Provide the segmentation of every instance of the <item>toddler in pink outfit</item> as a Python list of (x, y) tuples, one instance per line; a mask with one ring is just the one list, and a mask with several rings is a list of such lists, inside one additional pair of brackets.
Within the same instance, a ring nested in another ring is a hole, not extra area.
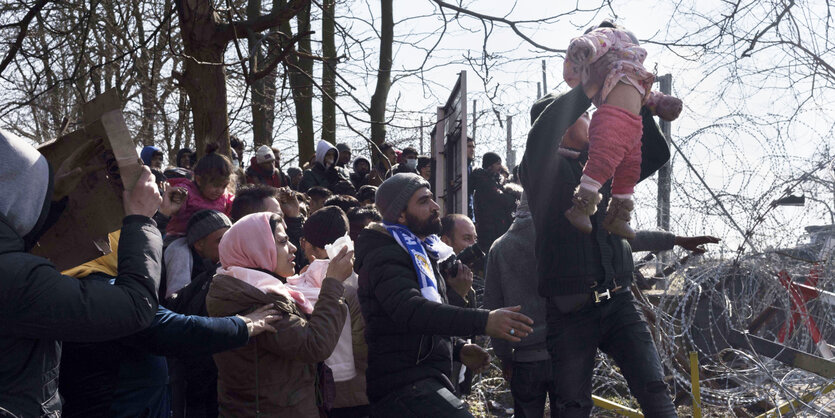
[(674, 97), (651, 91), (655, 76), (642, 66), (646, 53), (632, 33), (605, 20), (601, 25), (582, 36), (572, 40), (566, 53), (563, 76), (568, 85), (574, 87), (579, 85), (600, 87), (591, 99), (597, 108), (589, 126), (589, 143), (588, 160), (583, 171), (583, 176), (573, 198), (573, 206), (564, 214), (574, 226), (583, 232), (591, 233), (592, 225), (589, 217), (595, 213), (602, 196), (597, 192), (607, 180), (612, 179), (612, 196), (603, 225), (609, 232), (632, 239), (635, 234), (628, 223), (634, 206), (632, 199), (635, 185), (640, 178), (642, 128), (641, 107), (645, 106), (653, 113), (666, 120), (675, 120), (681, 111), (681, 101)]
[(178, 211), (173, 215), (166, 228), (166, 240), (170, 241), (174, 238), (186, 235), (187, 222), (193, 214), (204, 209), (211, 209), (230, 215), (234, 195), (227, 190), (232, 179), (234, 168), (231, 162), (225, 156), (216, 153), (216, 147), (207, 147), (207, 154), (198, 161), (194, 169), (194, 181), (184, 178), (175, 178), (168, 181), (170, 186), (185, 188), (188, 194), (185, 201)]

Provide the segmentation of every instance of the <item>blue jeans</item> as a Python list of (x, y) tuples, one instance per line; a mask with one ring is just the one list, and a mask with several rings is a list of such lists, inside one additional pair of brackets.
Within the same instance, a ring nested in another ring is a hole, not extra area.
[(371, 417), (379, 417), (383, 418), (394, 417), (427, 417), (438, 418), (443, 417), (472, 418), (465, 403), (454, 395), (443, 383), (433, 378), (427, 378), (408, 385), (389, 394), (379, 401), (371, 405)]
[(550, 398), (552, 417), (556, 408), (556, 383), (553, 378), (551, 360), (546, 360), (529, 362), (513, 362), (513, 370), (510, 385), (511, 391), (514, 401), (514, 416), (520, 418), (531, 417), (540, 418), (544, 415), (546, 396)]
[(595, 304), (591, 301), (577, 311), (564, 313), (549, 299), (547, 306), (547, 343), (557, 387), (557, 413), (551, 415), (559, 417), (589, 417), (592, 407), (591, 392), (593, 371), (597, 349), (611, 356), (617, 364), (646, 417), (676, 417), (676, 412), (666, 385), (660, 359), (646, 322), (635, 303), (632, 293), (627, 291), (613, 296), (610, 300)]

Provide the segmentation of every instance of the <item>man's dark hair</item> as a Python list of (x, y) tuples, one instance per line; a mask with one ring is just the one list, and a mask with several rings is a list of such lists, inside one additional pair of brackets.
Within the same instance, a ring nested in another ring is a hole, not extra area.
[(238, 189), (230, 211), (230, 218), (234, 224), (241, 218), (249, 214), (265, 211), (266, 207), (263, 200), (271, 197), (278, 199), (278, 189), (273, 187), (261, 184), (249, 184)]
[(382, 217), (378, 210), (372, 205), (366, 205), (364, 206), (358, 206), (350, 209), (347, 213), (348, 218), (350, 223), (355, 224), (361, 223), (367, 220), (374, 222), (382, 222)]
[(334, 194), (331, 191), (324, 187), (320, 186), (314, 186), (309, 189), (306, 193), (310, 198), (326, 199)]
[(331, 187), (334, 194), (338, 195), (342, 195), (355, 196), (356, 194), (356, 190), (351, 182), (346, 180), (341, 180)]
[(330, 206), (334, 206), (338, 207), (347, 213), (351, 209), (360, 206), (360, 203), (355, 197), (347, 195), (334, 195), (325, 200), (324, 207)]
[(418, 158), (417, 169), (419, 170), (426, 166), (431, 166), (432, 162), (432, 158), (427, 156), (419, 156)]
[(375, 201), (376, 192), (377, 190), (377, 186), (369, 185), (364, 185), (360, 187), (360, 188), (357, 194), (357, 198), (360, 202), (368, 200)]
[(287, 175), (292, 178), (296, 176), (301, 175), (303, 174), (302, 170), (298, 167), (294, 166), (290, 166), (292, 167), (287, 168)]
[(470, 136), (467, 136), (466, 138), (466, 142), (473, 142), (474, 144), (474, 138)]
[(386, 142), (382, 142), (378, 147), (380, 151), (380, 152), (384, 152), (388, 149), (393, 149), (393, 146), (390, 144)]
[(326, 206), (314, 212), (304, 223), (303, 228), (303, 235), (306, 241), (315, 247), (323, 248), (350, 232), (349, 222), (344, 211), (336, 206)]
[(458, 219), (468, 219), (466, 215), (460, 214), (448, 214), (441, 218), (441, 231), (439, 235), (442, 236), (454, 237), (455, 226)]
[(416, 157), (418, 156), (418, 152), (415, 148), (410, 146), (411, 147), (408, 147), (404, 148), (401, 154), (402, 155), (405, 157), (406, 154), (410, 154), (415, 156)]

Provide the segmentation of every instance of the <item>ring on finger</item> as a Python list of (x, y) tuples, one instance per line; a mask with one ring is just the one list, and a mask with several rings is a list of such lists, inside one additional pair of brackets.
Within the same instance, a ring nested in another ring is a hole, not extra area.
[(509, 332), (509, 333), (511, 336), (515, 336), (516, 332), (517, 331), (513, 328), (511, 328)]

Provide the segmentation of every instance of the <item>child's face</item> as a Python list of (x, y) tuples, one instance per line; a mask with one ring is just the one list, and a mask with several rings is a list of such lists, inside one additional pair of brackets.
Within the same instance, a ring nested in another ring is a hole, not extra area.
[(212, 201), (221, 197), (226, 190), (230, 182), (228, 178), (227, 179), (217, 180), (212, 182), (206, 181), (199, 176), (195, 176), (195, 180), (200, 190), (201, 194), (205, 198)]

